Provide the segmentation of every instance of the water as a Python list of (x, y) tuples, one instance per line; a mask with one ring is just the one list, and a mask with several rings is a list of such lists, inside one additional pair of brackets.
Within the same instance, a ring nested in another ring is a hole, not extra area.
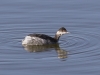
[[(4, 0), (0, 2), (0, 75), (67, 75), (95, 75), (99, 75), (100, 73), (100, 45), (100, 16), (100, 1), (98, 0), (82, 0), (84, 1), (76, 0), (48, 0), (50, 1), (42, 0), (20, 0), (14, 1), (16, 0), (12, 0), (6, 1), (8, 0)], [(59, 45), (55, 46), (28, 47), (24, 48), (21, 44), (21, 41), (27, 34), (32, 33), (41, 33), (49, 35), (53, 37), (55, 33), (60, 27), (64, 27), (71, 33), (61, 37), (59, 41)]]

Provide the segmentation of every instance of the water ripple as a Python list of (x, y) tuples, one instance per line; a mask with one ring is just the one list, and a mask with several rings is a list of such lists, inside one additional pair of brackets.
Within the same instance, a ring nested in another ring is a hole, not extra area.
[[(100, 46), (99, 48), (100, 41), (99, 43), (100, 34), (93, 32), (84, 31), (84, 32), (79, 30), (75, 31), (73, 31), (67, 30), (71, 33), (69, 34), (64, 35), (60, 38), (58, 46), (48, 46), (26, 47), (23, 48), (21, 41), (27, 34), (32, 33), (41, 33), (49, 35), (53, 37), (54, 37), (55, 33), (57, 29), (58, 28), (46, 28), (46, 29), (40, 26), (41, 27), (27, 27), (19, 26), (17, 27), (7, 28), (2, 28), (0, 31), (2, 32), (1, 35), (2, 38), (0, 40), (1, 48), (0, 46), (1, 51), (0, 51), (2, 54), (1, 53), (2, 58), (6, 53), (5, 59), (0, 60), (2, 61), (1, 65), (5, 66), (3, 67), (5, 68), (2, 68), (8, 70), (8, 69), (9, 68), (4, 65), (10, 66), (8, 65), (11, 65), (11, 68), (9, 70), (10, 70), (14, 69), (17, 70), (22, 67), (23, 70), (27, 69), (32, 68), (35, 66), (31, 64), (34, 64), (32, 63), (39, 64), (34, 67), (36, 67), (38, 66), (40, 68), (49, 67), (48, 63), (51, 64), (51, 68), (55, 67), (56, 68), (60, 66), (62, 69), (66, 69), (65, 65), (66, 66), (67, 66), (68, 69), (69, 67), (68, 71), (72, 71), (76, 72), (79, 71), (81, 72), (86, 70), (83, 70), (75, 69), (72, 67), (84, 67), (85, 69), (86, 65), (87, 65), (91, 67), (91, 65), (96, 64), (100, 58), (100, 50), (99, 52)], [(66, 64), (63, 64), (56, 64), (58, 59), (66, 62), (62, 62)], [(45, 65), (41, 67), (41, 66), (44, 62), (45, 64)], [(13, 65), (20, 65), (20, 67), (16, 66)], [(55, 62), (50, 62), (53, 60)], [(85, 67), (83, 66), (81, 65), (85, 65)], [(69, 63), (67, 64), (65, 63)], [(93, 65), (92, 67), (94, 67)], [(29, 64), (31, 65), (28, 65)], [(27, 65), (29, 66), (26, 66)]]
[(73, 32), (67, 36), (62, 38), (60, 41), (61, 46), (64, 48), (70, 49), (69, 50), (69, 55), (73, 55), (71, 56), (76, 55), (80, 56), (76, 58), (78, 59), (79, 58), (83, 59), (86, 58), (90, 58), (94, 59), (94, 57), (98, 56), (100, 53), (99, 49), (100, 47), (99, 48), (100, 41), (99, 43), (100, 38), (100, 35), (96, 33), (84, 32), (85, 33), (81, 32), (77, 31), (78, 32)]

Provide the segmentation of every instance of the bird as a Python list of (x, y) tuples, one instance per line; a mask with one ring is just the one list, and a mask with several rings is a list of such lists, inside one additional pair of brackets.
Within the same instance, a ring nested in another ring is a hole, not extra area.
[(67, 33), (70, 33), (65, 29), (67, 28), (62, 27), (56, 32), (55, 37), (51, 37), (47, 35), (43, 34), (36, 34), (36, 33), (34, 34), (30, 34), (25, 37), (22, 41), (22, 45), (46, 45), (50, 44), (48, 45), (53, 44), (57, 44), (59, 40), (59, 38), (63, 35)]

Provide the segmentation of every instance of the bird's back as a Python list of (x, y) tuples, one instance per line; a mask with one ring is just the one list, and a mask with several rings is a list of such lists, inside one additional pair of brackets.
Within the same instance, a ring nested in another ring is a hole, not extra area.
[(57, 43), (57, 40), (56, 39), (44, 34), (28, 34), (30, 35), (26, 36), (22, 43), (22, 44), (35, 45), (39, 45), (50, 44)]

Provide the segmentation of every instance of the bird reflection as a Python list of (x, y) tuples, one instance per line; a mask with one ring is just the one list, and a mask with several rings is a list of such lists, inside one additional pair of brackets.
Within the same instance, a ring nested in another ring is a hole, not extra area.
[(59, 45), (60, 44), (55, 44), (51, 45), (42, 45), (38, 46), (30, 45), (23, 45), (24, 49), (30, 52), (38, 52), (49, 51), (51, 49), (55, 49), (56, 53), (57, 51), (58, 57), (58, 58), (63, 59), (67, 58), (68, 52), (67, 51), (60, 48)]

